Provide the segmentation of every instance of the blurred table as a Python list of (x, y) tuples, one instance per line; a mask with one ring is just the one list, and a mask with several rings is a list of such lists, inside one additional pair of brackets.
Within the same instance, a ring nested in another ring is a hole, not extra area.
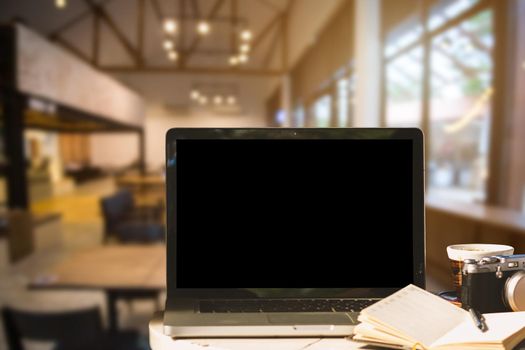
[(150, 175), (128, 174), (116, 178), (116, 183), (119, 188), (124, 188), (130, 190), (133, 194), (135, 202), (138, 206), (156, 206), (160, 205), (164, 206), (165, 196), (165, 178), (160, 175)]
[(427, 276), (431, 276), (446, 289), (451, 288), (450, 266), (446, 250), (447, 245), (466, 243), (488, 243), (512, 245), (515, 249), (515, 254), (525, 254), (525, 214), (512, 209), (482, 204), (460, 202), (436, 196), (429, 195), (426, 199), (426, 266)]
[(116, 178), (116, 182), (119, 187), (124, 187), (141, 191), (152, 188), (164, 188), (165, 184), (165, 177), (158, 175), (140, 175), (126, 175), (120, 176)]
[(165, 277), (166, 273), (166, 249), (164, 245), (158, 244), (154, 245), (113, 245), (101, 246), (76, 252), (72, 254), (61, 262), (36, 277), (28, 287), (32, 289), (84, 289), (101, 290), (105, 292), (108, 310), (109, 328), (113, 331), (117, 329), (117, 312), (116, 301), (121, 298), (127, 299), (134, 298), (144, 298), (158, 296), (166, 287)]
[(201, 349), (216, 350), (244, 350), (251, 349), (264, 350), (268, 349), (277, 350), (296, 350), (300, 349), (317, 350), (341, 350), (372, 349), (364, 344), (351, 341), (345, 338), (239, 338), (201, 339), (175, 339), (163, 334), (162, 313), (156, 313), (150, 322), (149, 327), (149, 342), (152, 350), (197, 350)]

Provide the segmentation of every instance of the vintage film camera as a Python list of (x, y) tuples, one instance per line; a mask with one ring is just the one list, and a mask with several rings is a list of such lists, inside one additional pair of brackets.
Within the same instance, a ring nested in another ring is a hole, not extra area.
[(462, 307), (466, 309), (473, 308), (483, 313), (514, 311), (525, 311), (525, 255), (513, 255), (503, 256), (496, 256), (486, 257), (479, 260), (471, 259), (464, 260), (462, 275), (461, 297)]

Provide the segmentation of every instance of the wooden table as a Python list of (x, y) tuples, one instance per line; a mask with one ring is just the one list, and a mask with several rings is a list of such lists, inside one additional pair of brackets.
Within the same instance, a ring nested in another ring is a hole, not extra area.
[(164, 188), (165, 184), (165, 178), (159, 175), (126, 175), (117, 177), (116, 182), (119, 187), (126, 187), (140, 190), (144, 190), (150, 188)]
[(158, 296), (166, 287), (165, 279), (166, 271), (166, 246), (159, 244), (154, 245), (106, 245), (80, 251), (72, 254), (64, 260), (36, 277), (28, 287), (32, 289), (84, 289), (101, 290), (105, 292), (108, 309), (109, 327), (112, 331), (117, 330), (117, 312), (116, 301), (121, 298), (141, 298)]
[(344, 350), (371, 349), (365, 345), (366, 344), (354, 342), (346, 338), (275, 338), (232, 338), (210, 339), (174, 339), (163, 334), (162, 325), (162, 313), (156, 313), (149, 325), (149, 342), (152, 350), (201, 350), (205, 349), (210, 350), (264, 350), (268, 349), (277, 350), (298, 350), (302, 349), (315, 350)]
[(428, 197), (426, 200), (426, 207), (431, 210), (443, 212), (454, 216), (481, 223), (515, 231), (525, 235), (525, 215), (520, 212), (506, 208), (487, 205), (483, 204), (465, 203), (450, 201), (434, 197)]
[(515, 247), (515, 254), (525, 254), (525, 214), (511, 209), (481, 204), (459, 202), (434, 196), (427, 196), (426, 201), (426, 266), (427, 276), (431, 276), (435, 280), (445, 289), (452, 288), (452, 283), (450, 265), (446, 251), (447, 245), (466, 243), (481, 243), (504, 244)]

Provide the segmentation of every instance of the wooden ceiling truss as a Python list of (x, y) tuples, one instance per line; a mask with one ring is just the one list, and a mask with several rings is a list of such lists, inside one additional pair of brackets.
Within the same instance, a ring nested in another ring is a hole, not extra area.
[[(55, 41), (80, 58), (99, 69), (110, 72), (142, 72), (163, 73), (174, 72), (198, 74), (226, 74), (268, 76), (276, 76), (281, 75), (288, 71), (288, 17), (294, 0), (289, 0), (283, 10), (268, 0), (256, 0), (273, 11), (273, 17), (268, 20), (259, 32), (255, 34), (251, 44), (251, 54), (258, 52), (263, 59), (259, 66), (241, 67), (230, 67), (223, 65), (215, 67), (198, 67), (191, 64), (193, 58), (198, 55), (220, 55), (227, 57), (236, 51), (239, 41), (237, 36), (240, 25), (248, 23), (247, 19), (239, 16), (238, 9), (239, 0), (215, 0), (208, 12), (204, 14), (199, 0), (178, 0), (178, 21), (196, 21), (204, 19), (211, 23), (216, 22), (222, 22), (229, 25), (231, 36), (228, 47), (220, 50), (212, 50), (200, 47), (202, 36), (194, 36), (188, 43), (184, 25), (180, 26), (178, 36), (179, 60), (172, 65), (150, 65), (145, 58), (146, 24), (146, 8), (149, 1), (160, 30), (165, 16), (159, 0), (134, 0), (137, 6), (136, 37), (135, 42), (131, 42), (118, 25), (107, 6), (112, 0), (97, 1), (93, 0), (83, 0), (86, 5), (87, 9), (58, 28), (49, 35), (50, 39)], [(132, 65), (114, 65), (100, 64), (101, 48), (101, 23), (106, 26), (125, 50), (131, 61)], [(91, 15), (93, 21), (91, 37), (91, 53), (87, 54), (77, 48), (65, 39), (62, 34)], [(279, 68), (271, 68), (274, 58), (280, 51)], [(218, 14), (228, 5), (228, 16)], [(266, 52), (261, 52), (263, 43), (268, 37)]]

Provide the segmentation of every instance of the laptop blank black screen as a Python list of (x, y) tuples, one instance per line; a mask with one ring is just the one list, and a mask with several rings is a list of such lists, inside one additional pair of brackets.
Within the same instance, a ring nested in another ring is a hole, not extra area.
[(400, 288), (413, 282), (412, 204), (412, 140), (395, 139), (389, 140), (256, 140), (250, 139), (224, 140), (206, 140), (182, 139), (176, 143), (176, 283), (179, 288)]

